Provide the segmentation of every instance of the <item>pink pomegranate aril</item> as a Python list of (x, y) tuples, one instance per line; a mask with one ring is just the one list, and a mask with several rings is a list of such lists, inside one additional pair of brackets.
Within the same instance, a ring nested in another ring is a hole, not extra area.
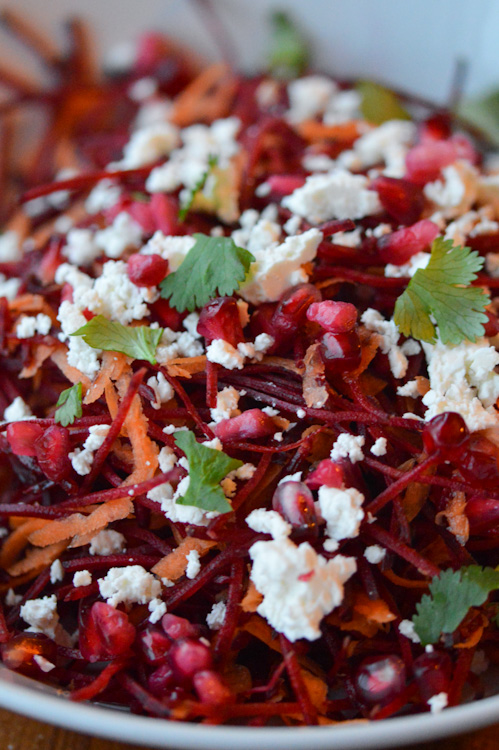
[(451, 134), (451, 119), (447, 113), (438, 112), (428, 118), (421, 126), (420, 131), (419, 138), (421, 142), (440, 140), (445, 140), (449, 138)]
[(406, 671), (404, 663), (400, 657), (393, 655), (386, 656), (375, 656), (364, 659), (357, 671), (355, 678), (355, 687), (360, 697), (367, 703), (373, 705), (395, 697), (404, 688), (406, 679)]
[(302, 175), (272, 175), (266, 179), (266, 183), (270, 188), (270, 192), (273, 197), (282, 197), (290, 194), (305, 184), (306, 177)]
[(490, 441), (484, 437), (479, 435), (473, 434), (459, 460), (458, 469), (462, 476), (471, 484), (479, 488), (483, 487), (491, 490), (496, 489), (499, 485), (499, 476), (498, 453), (497, 447)]
[(9, 641), (0, 647), (0, 652), (2, 661), (7, 668), (20, 671), (26, 674), (36, 674), (40, 671), (38, 666), (34, 660), (34, 656), (41, 656), (54, 664), (56, 657), (56, 647), (53, 641), (43, 634), (25, 632), (14, 635)]
[(443, 168), (452, 164), (459, 159), (464, 159), (475, 163), (477, 157), (474, 148), (466, 137), (455, 135), (447, 140), (428, 140), (413, 147), (406, 155), (407, 179), (419, 184), (424, 184), (438, 179)]
[(294, 481), (289, 481), (279, 484), (274, 493), (272, 501), (272, 508), (278, 512), (295, 528), (300, 531), (310, 531), (317, 529), (317, 516), (315, 510), (313, 494), (305, 483)]
[(167, 654), (170, 649), (172, 641), (166, 634), (156, 627), (149, 627), (138, 635), (137, 641), (147, 663), (151, 665), (160, 665), (165, 661)]
[(235, 347), (240, 343), (244, 341), (244, 337), (239, 315), (239, 312), (236, 300), (232, 297), (220, 297), (214, 299), (204, 306), (201, 311), (199, 321), (197, 327), (197, 332), (205, 338), (208, 343), (216, 339), (222, 339)]
[(164, 299), (160, 299), (149, 306), (153, 314), (159, 321), (162, 326), (167, 327), (176, 332), (181, 330), (182, 326), (182, 322), (187, 313), (182, 313), (171, 307), (168, 301)]
[(185, 638), (196, 638), (198, 635), (198, 628), (194, 625), (184, 618), (168, 613), (162, 617), (161, 624), (163, 629), (170, 639), (175, 640)]
[(193, 684), (196, 691), (201, 702), (211, 705), (222, 705), (233, 701), (234, 697), (229, 688), (224, 683), (220, 675), (212, 670), (204, 670), (196, 673), (193, 678)]
[(371, 188), (376, 191), (383, 207), (388, 214), (400, 224), (408, 225), (414, 223), (420, 218), (424, 205), (424, 197), (421, 188), (408, 180), (400, 179), (384, 176), (380, 176), (371, 183)]
[(446, 412), (433, 418), (425, 426), (423, 433), (423, 444), (426, 451), (429, 455), (437, 453), (441, 455), (442, 458), (451, 460), (459, 457), (463, 452), (469, 437), (469, 431), (464, 420), (459, 413), (451, 412)]
[(71, 470), (71, 463), (68, 456), (71, 449), (69, 430), (61, 425), (52, 425), (45, 430), (36, 440), (34, 445), (36, 457), (40, 468), (49, 479), (55, 482), (59, 482), (70, 474)]
[(326, 375), (333, 376), (342, 372), (347, 372), (355, 369), (360, 365), (361, 349), (359, 339), (355, 331), (341, 334), (325, 333), (322, 337), (320, 343), (320, 353), (325, 366)]
[(156, 696), (161, 697), (170, 692), (176, 683), (176, 678), (172, 667), (168, 664), (163, 664), (150, 674), (147, 681), (149, 690)]
[(159, 255), (155, 254), (147, 255), (143, 255), (136, 253), (129, 258), (127, 265), (127, 273), (130, 281), (139, 287), (149, 287), (159, 285), (168, 273), (168, 262)]
[(452, 661), (449, 655), (442, 652), (435, 651), (430, 653), (424, 653), (415, 660), (413, 666), (413, 670), (419, 689), (422, 698), (425, 702), (434, 695), (449, 691), (452, 669)]
[(82, 656), (91, 663), (111, 659), (127, 652), (131, 647), (135, 639), (135, 627), (129, 622), (127, 614), (103, 602), (95, 602), (90, 609), (81, 617), (79, 643)]
[(6, 432), (7, 439), (11, 449), (15, 455), (35, 457), (36, 455), (35, 441), (42, 436), (44, 430), (40, 425), (31, 423), (27, 421), (9, 423)]
[(429, 249), (430, 245), (440, 232), (439, 228), (434, 222), (424, 219), (409, 227), (398, 230), (390, 234), (384, 236), (378, 240), (378, 248), (381, 260), (385, 263), (389, 263), (397, 265), (402, 265), (408, 262), (412, 256), (418, 253)]
[(167, 196), (161, 193), (156, 193), (151, 196), (150, 204), (150, 210), (155, 224), (155, 228), (161, 231), (167, 236), (175, 236), (178, 232), (178, 206), (172, 196)]
[(317, 323), (326, 331), (333, 333), (346, 333), (352, 330), (356, 323), (358, 314), (356, 308), (353, 304), (341, 301), (325, 300), (326, 301), (311, 304), (307, 311), (307, 318), (311, 321)]
[(484, 325), (484, 332), (486, 337), (492, 337), (499, 333), (499, 318), (494, 314), (491, 311), (485, 310), (488, 320)]
[(339, 464), (334, 462), (330, 459), (323, 459), (317, 466), (308, 476), (306, 480), (307, 486), (312, 490), (318, 489), (320, 486), (324, 485), (329, 487), (340, 488), (344, 486), (344, 473), (342, 468)]
[(212, 656), (210, 650), (205, 644), (198, 640), (186, 638), (174, 642), (169, 654), (169, 659), (174, 671), (181, 680), (191, 680), (196, 673), (210, 668), (212, 665)]
[(259, 409), (255, 408), (246, 411), (240, 415), (229, 419), (223, 420), (213, 427), (213, 431), (218, 438), (223, 442), (228, 442), (238, 440), (254, 440), (272, 435), (276, 432), (276, 425), (270, 416)]
[(131, 201), (129, 205), (127, 206), (126, 211), (137, 224), (139, 224), (142, 229), (144, 234), (150, 236), (156, 231), (156, 223), (151, 213), (150, 204), (140, 201)]
[(310, 305), (317, 303), (321, 300), (321, 294), (313, 284), (301, 284), (285, 292), (272, 317), (271, 324), (274, 334), (277, 339), (287, 339), (296, 334), (304, 322)]

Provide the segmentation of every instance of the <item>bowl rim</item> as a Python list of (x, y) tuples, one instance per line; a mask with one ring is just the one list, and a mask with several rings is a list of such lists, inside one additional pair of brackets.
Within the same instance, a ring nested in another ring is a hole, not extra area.
[(450, 708), (438, 714), (426, 713), (374, 722), (355, 721), (351, 723), (313, 727), (286, 727), (211, 726), (158, 719), (91, 704), (71, 702), (62, 692), (13, 672), (2, 666), (0, 670), (0, 706), (41, 721), (49, 722), (63, 728), (112, 740), (152, 747), (188, 750), (219, 750), (236, 747), (240, 750), (255, 750), (255, 744), (263, 750), (267, 747), (278, 750), (330, 750), (334, 742), (334, 750), (353, 750), (357, 748), (378, 748), (426, 741), (473, 730), (494, 722), (499, 713), (499, 694), (467, 704)]

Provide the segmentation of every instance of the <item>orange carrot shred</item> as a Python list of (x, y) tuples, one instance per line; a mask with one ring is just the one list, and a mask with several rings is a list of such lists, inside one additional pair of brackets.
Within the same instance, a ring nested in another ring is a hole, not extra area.
[(30, 534), (35, 531), (41, 529), (51, 522), (44, 519), (33, 518), (26, 520), (24, 517), (23, 523), (14, 530), (5, 540), (0, 551), (0, 566), (3, 570), (10, 567), (21, 552), (28, 544)]
[(177, 580), (184, 574), (187, 567), (187, 555), (193, 550), (198, 552), (202, 556), (206, 554), (212, 548), (217, 545), (215, 542), (194, 538), (196, 537), (186, 537), (174, 551), (164, 557), (152, 568), (152, 572), (161, 578), (166, 578), (173, 581)]
[(244, 612), (255, 612), (257, 608), (263, 599), (263, 595), (257, 590), (255, 584), (250, 580), (248, 587), (248, 589), (244, 597), (241, 602), (241, 607)]
[(8, 568), (8, 573), (14, 577), (20, 575), (36, 570), (46, 568), (53, 562), (63, 553), (67, 546), (67, 541), (61, 541), (42, 548), (31, 549), (27, 554), (26, 557)]

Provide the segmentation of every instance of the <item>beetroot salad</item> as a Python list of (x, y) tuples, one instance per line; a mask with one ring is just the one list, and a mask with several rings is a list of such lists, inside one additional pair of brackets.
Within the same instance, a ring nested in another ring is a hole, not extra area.
[[(144, 36), (128, 56), (114, 54), (100, 76), (92, 70), (81, 23), (68, 23), (68, 52), (64, 56), (17, 15), (5, 14), (2, 23), (37, 54), (53, 83), (42, 88), (9, 70), (0, 70), (9, 97), (1, 104), (0, 367), (0, 595), (0, 653), (4, 666), (60, 689), (73, 701), (97, 701), (154, 717), (214, 724), (324, 724), (441, 710), (485, 695), (488, 668), (499, 659), (499, 531), (498, 410), (499, 171), (497, 161), (445, 111), (431, 111), (376, 84), (351, 85), (309, 70), (284, 16), (274, 20), (294, 43), (294, 77), (283, 76), (283, 56), (274, 56), (273, 71), (250, 77), (223, 62), (199, 69), (190, 57), (157, 33)], [(43, 111), (47, 125), (36, 144), (16, 155), (14, 125), (28, 106)]]

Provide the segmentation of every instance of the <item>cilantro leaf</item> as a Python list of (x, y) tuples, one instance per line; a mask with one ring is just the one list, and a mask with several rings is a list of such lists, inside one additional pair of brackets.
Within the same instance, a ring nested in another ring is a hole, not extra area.
[(499, 146), (499, 91), (495, 90), (481, 98), (460, 102), (457, 110), (457, 114), (469, 123), (479, 129), (491, 142), (495, 146)]
[(396, 119), (411, 119), (409, 113), (405, 110), (396, 94), (380, 84), (370, 81), (360, 81), (356, 87), (362, 97), (362, 101), (360, 107), (361, 112), (365, 119), (371, 123), (379, 125), (389, 120)]
[(429, 315), (432, 315), (439, 329), (439, 337), (443, 344), (457, 344), (466, 339), (473, 342), (479, 337), (484, 335), (484, 323), (488, 320), (483, 310), (490, 301), (490, 297), (479, 287), (469, 286), (483, 265), (483, 259), (474, 251), (467, 247), (453, 246), (452, 240), (445, 240), (438, 236), (433, 243), (430, 260), (426, 269), (419, 269), (412, 278), (403, 294), (396, 300), (394, 320), (402, 334), (431, 343), (435, 343), (436, 329)]
[(231, 238), (221, 237), (210, 237), (196, 232), (193, 236), (196, 241), (176, 272), (169, 274), (160, 284), (161, 296), (166, 299), (170, 299), (170, 304), (181, 312), (203, 307), (215, 296), (231, 295), (244, 280), (251, 264), (255, 259), (251, 253), (237, 246)]
[(235, 470), (243, 465), (241, 461), (231, 458), (222, 452), (197, 443), (193, 431), (182, 431), (175, 435), (175, 443), (185, 454), (189, 463), (189, 474), (190, 480), (188, 488), (184, 496), (177, 498), (176, 503), (183, 505), (191, 505), (207, 511), (217, 511), (221, 513), (228, 513), (233, 509), (227, 500), (219, 483), (230, 472)]
[(215, 166), (218, 164), (218, 157), (215, 155), (209, 155), (208, 160), (208, 166), (207, 168), (189, 192), (189, 196), (182, 204), (178, 213), (178, 220), (183, 222), (185, 219), (193, 204), (197, 194), (204, 189), (207, 180)]
[(290, 79), (301, 75), (307, 67), (309, 62), (309, 53), (307, 45), (296, 27), (287, 14), (281, 11), (276, 11), (271, 16), (272, 40), (268, 66), (273, 75), (279, 78)]
[(62, 391), (56, 405), (58, 407), (55, 412), (55, 422), (60, 424), (65, 427), (73, 423), (75, 419), (82, 416), (82, 383), (79, 382), (69, 388)]
[(421, 600), (416, 606), (417, 613), (412, 619), (417, 634), (420, 638), (423, 645), (433, 644), (438, 641), (442, 633), (453, 633), (462, 622), (470, 608), (482, 605), (492, 591), (499, 589), (499, 571), (492, 568), (482, 568), (476, 565), (471, 565), (456, 571), (449, 569), (434, 577), (430, 585), (430, 595), (424, 595)]
[(104, 350), (120, 352), (135, 359), (147, 360), (152, 364), (156, 364), (155, 353), (163, 332), (162, 328), (153, 329), (146, 326), (139, 326), (135, 327), (125, 326), (116, 321), (111, 321), (101, 315), (97, 315), (71, 335), (75, 336), (80, 335), (90, 347)]

